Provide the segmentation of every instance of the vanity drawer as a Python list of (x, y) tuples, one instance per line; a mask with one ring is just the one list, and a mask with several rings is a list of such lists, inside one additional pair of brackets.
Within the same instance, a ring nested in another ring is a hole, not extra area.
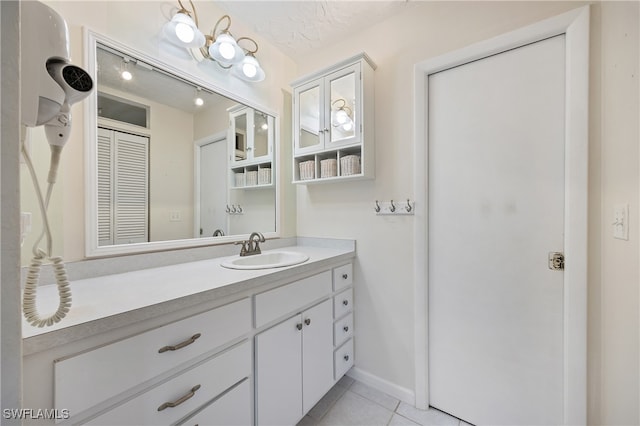
[(262, 293), (255, 296), (255, 317), (256, 327), (260, 327), (268, 323), (293, 312), (325, 296), (329, 295), (332, 291), (332, 282), (331, 271), (327, 271)]
[(353, 281), (352, 276), (353, 275), (352, 264), (348, 264), (340, 267), (334, 268), (333, 273), (333, 277), (334, 291), (339, 290), (352, 284)]
[(354, 352), (353, 339), (350, 339), (334, 352), (334, 379), (338, 380), (353, 366), (354, 362)]
[(208, 425), (233, 426), (244, 426), (252, 424), (251, 390), (249, 378), (237, 385), (214, 401), (208, 406), (194, 416), (180, 424), (185, 426)]
[(250, 332), (251, 328), (251, 305), (249, 297), (241, 300), (120, 341), (54, 363), (55, 381), (54, 392), (55, 408), (67, 408), (72, 413), (79, 413), (126, 390), (138, 385), (176, 367), (182, 363), (201, 355)]
[(347, 313), (352, 311), (353, 307), (353, 289), (349, 289), (334, 296), (334, 318), (338, 319)]
[[(245, 342), (226, 351), (188, 370), (176, 377), (140, 395), (96, 418), (87, 423), (91, 425), (164, 425), (172, 424), (200, 407), (251, 374), (252, 365), (251, 350), (251, 345), (249, 341)], [(173, 408), (166, 403), (177, 404)]]
[(350, 314), (345, 317), (339, 320), (334, 323), (334, 346), (339, 346), (340, 344), (353, 336), (353, 314)]

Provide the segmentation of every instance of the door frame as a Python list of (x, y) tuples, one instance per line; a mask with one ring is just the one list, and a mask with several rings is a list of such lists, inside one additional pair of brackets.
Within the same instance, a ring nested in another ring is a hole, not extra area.
[[(194, 226), (193, 230), (194, 238), (200, 238), (199, 232), (200, 224), (200, 205), (201, 201), (200, 196), (200, 168), (201, 150), (203, 146), (213, 143), (227, 142), (227, 131), (225, 130), (204, 137), (193, 142), (194, 144)], [(228, 187), (228, 173), (224, 184)]]
[(428, 336), (428, 261), (428, 186), (428, 75), (561, 34), (565, 34), (566, 44), (565, 130), (565, 226), (564, 247), (567, 263), (564, 273), (564, 382), (563, 424), (584, 425), (587, 421), (587, 217), (588, 177), (588, 105), (589, 83), (589, 6), (584, 6), (525, 27), (416, 64), (414, 70), (414, 177), (416, 205), (425, 208), (416, 210), (414, 250), (415, 380), (416, 408), (426, 409), (429, 405)]

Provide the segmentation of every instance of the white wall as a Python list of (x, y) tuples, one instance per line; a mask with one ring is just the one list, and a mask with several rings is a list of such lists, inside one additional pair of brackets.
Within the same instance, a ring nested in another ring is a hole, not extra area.
[[(376, 179), (372, 181), (298, 187), (297, 216), (298, 234), (304, 236), (322, 235), (357, 239), (356, 288), (356, 365), (363, 371), (396, 385), (399, 391), (414, 389), (413, 347), (413, 217), (377, 217), (373, 211), (373, 200), (402, 200), (413, 196), (413, 64), (584, 5), (578, 2), (418, 2), (407, 4), (406, 11), (325, 49), (315, 49), (311, 55), (298, 59), (299, 76), (365, 50), (376, 63)], [(638, 424), (639, 381), (638, 244), (638, 194), (639, 190), (638, 117), (638, 2), (606, 3), (593, 5), (591, 37), (591, 104), (589, 238), (589, 307), (588, 350), (589, 424)], [(630, 202), (632, 238), (627, 242), (611, 239), (612, 203)]]

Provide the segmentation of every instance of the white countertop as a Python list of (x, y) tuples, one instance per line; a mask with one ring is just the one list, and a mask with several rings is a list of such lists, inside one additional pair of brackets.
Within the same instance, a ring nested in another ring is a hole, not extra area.
[[(85, 335), (107, 330), (113, 327), (158, 316), (163, 312), (171, 312), (206, 301), (218, 299), (252, 288), (275, 281), (283, 280), (320, 267), (325, 263), (352, 259), (355, 255), (355, 247), (318, 247), (303, 245), (296, 245), (274, 250), (265, 250), (264, 253), (283, 250), (300, 252), (309, 256), (309, 260), (301, 264), (286, 267), (257, 270), (235, 270), (222, 267), (221, 263), (233, 256), (229, 256), (134, 271), (79, 280), (71, 282), (72, 298), (72, 309), (62, 321), (50, 327), (39, 328), (31, 326), (24, 318), (22, 330), (25, 354), (41, 349), (49, 344), (58, 344), (66, 339), (64, 334)], [(38, 307), (43, 317), (56, 310), (58, 302), (57, 286), (45, 285), (38, 288)], [(83, 332), (78, 329), (83, 327), (91, 328)]]

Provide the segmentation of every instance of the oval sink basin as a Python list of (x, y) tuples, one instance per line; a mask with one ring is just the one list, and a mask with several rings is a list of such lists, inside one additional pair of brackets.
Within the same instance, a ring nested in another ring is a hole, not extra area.
[(301, 253), (286, 251), (279, 251), (275, 252), (269, 252), (256, 255), (244, 256), (242, 257), (238, 256), (228, 259), (220, 264), (225, 268), (246, 270), (275, 268), (295, 265), (305, 262), (309, 259), (309, 256)]

